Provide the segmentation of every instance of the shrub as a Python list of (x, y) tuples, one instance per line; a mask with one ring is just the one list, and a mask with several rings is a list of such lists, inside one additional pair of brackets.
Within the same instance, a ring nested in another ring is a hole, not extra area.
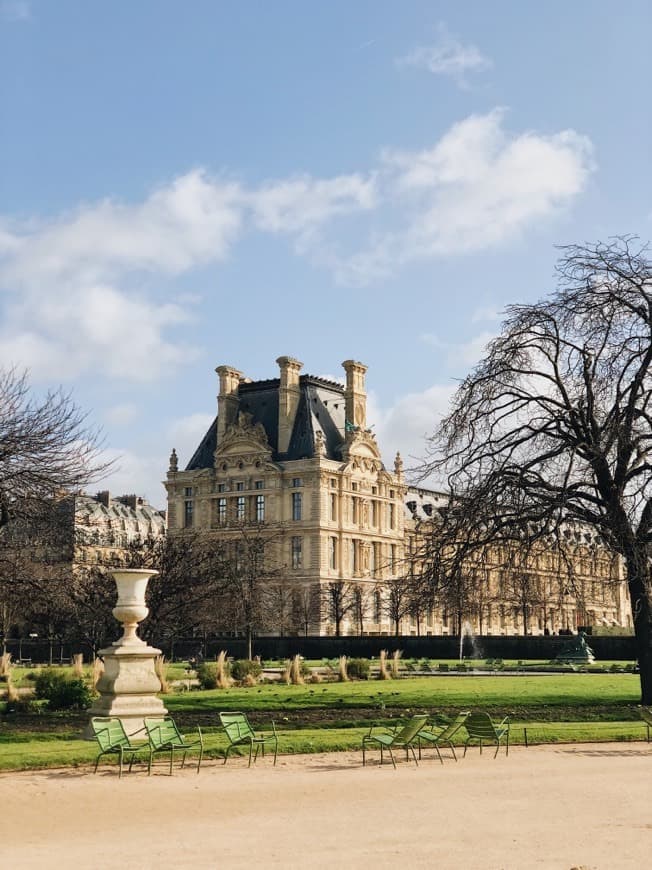
[(353, 658), (348, 661), (348, 673), (351, 678), (365, 680), (369, 678), (370, 668), (370, 660), (363, 658)]
[(77, 709), (86, 709), (92, 704), (92, 692), (83, 679), (69, 677), (64, 673), (47, 669), (39, 673), (35, 681), (35, 694), (37, 699), (46, 700), (50, 710)]
[(244, 681), (249, 674), (256, 679), (258, 679), (262, 672), (262, 667), (259, 661), (243, 659), (234, 661), (231, 667), (231, 676), (238, 681)]
[(201, 689), (216, 689), (218, 684), (217, 675), (217, 664), (214, 662), (203, 662), (197, 665), (196, 671), (199, 684)]

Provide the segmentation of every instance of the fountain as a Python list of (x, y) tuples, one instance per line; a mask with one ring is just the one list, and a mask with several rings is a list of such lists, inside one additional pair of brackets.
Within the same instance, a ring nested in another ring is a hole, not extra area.
[(145, 717), (163, 717), (167, 711), (158, 695), (162, 686), (155, 670), (155, 658), (162, 652), (150, 646), (137, 636), (138, 623), (146, 617), (149, 611), (145, 603), (145, 594), (148, 580), (158, 572), (145, 569), (121, 569), (112, 572), (118, 591), (118, 601), (112, 612), (123, 627), (122, 636), (110, 646), (98, 652), (103, 659), (105, 670), (97, 685), (100, 696), (89, 710), (90, 716), (113, 716), (121, 719), (127, 734), (131, 735), (143, 728)]
[(459, 661), (461, 664), (463, 660), (464, 644), (464, 639), (465, 637), (469, 638), (471, 649), (471, 658), (476, 659), (481, 657), (481, 650), (475, 638), (471, 624), (466, 620), (461, 627), (459, 643)]

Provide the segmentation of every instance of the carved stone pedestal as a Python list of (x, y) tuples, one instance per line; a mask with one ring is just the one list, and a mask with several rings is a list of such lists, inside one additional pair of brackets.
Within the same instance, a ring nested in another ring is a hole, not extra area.
[(131, 735), (143, 728), (145, 717), (165, 716), (167, 711), (158, 695), (160, 691), (160, 681), (155, 671), (154, 659), (161, 651), (148, 645), (137, 636), (137, 625), (149, 613), (145, 603), (145, 592), (149, 578), (158, 572), (144, 569), (125, 569), (112, 571), (118, 590), (118, 602), (112, 613), (123, 625), (123, 634), (116, 642), (98, 653), (103, 658), (105, 670), (97, 685), (100, 697), (89, 710), (89, 716), (115, 716), (121, 719), (127, 734)]

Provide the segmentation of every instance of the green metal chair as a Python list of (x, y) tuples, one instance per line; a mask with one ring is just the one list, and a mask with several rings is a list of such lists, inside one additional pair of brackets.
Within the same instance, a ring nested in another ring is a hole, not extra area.
[(464, 722), (464, 726), (468, 734), (468, 738), (464, 747), (464, 756), (471, 741), (479, 741), (481, 754), (483, 743), (495, 743), (496, 747), (494, 758), (497, 756), (502, 739), (505, 738), (506, 755), (508, 755), (509, 749), (509, 717), (505, 717), (498, 725), (495, 725), (488, 714), (484, 712), (470, 712)]
[(414, 749), (414, 744), (417, 740), (420, 731), (426, 724), (428, 718), (427, 714), (418, 714), (411, 717), (409, 721), (402, 726), (397, 725), (395, 729), (374, 732), (374, 725), (370, 727), (368, 734), (364, 735), (362, 739), (363, 767), (366, 763), (366, 750), (368, 746), (375, 744), (379, 746), (381, 755), (379, 762), (383, 763), (383, 752), (387, 748), (394, 768), (397, 768), (392, 750), (393, 747), (404, 747), (406, 751), (406, 759), (409, 759), (409, 754), (411, 750), (416, 766), (418, 762)]
[(181, 767), (184, 767), (187, 753), (197, 747), (199, 748), (197, 772), (199, 771), (203, 755), (203, 739), (201, 730), (198, 726), (198, 739), (190, 741), (180, 733), (174, 721), (171, 717), (163, 718), (146, 718), (144, 722), (149, 740), (149, 752), (148, 775), (151, 775), (152, 760), (155, 754), (161, 752), (170, 752), (170, 776), (173, 770), (173, 761), (175, 751), (183, 753)]
[(255, 763), (260, 748), (264, 757), (265, 751), (265, 745), (269, 743), (274, 745), (274, 766), (277, 760), (278, 738), (274, 722), (272, 721), (272, 733), (255, 732), (244, 713), (231, 711), (224, 711), (219, 713), (219, 717), (228, 739), (229, 743), (225, 753), (224, 762), (225, 765), (230, 752), (233, 748), (243, 745), (249, 745), (249, 766), (251, 766), (252, 754), (255, 746), (253, 757)]
[(133, 761), (138, 753), (148, 748), (148, 742), (132, 743), (131, 739), (126, 733), (121, 719), (113, 717), (93, 717), (90, 724), (100, 749), (95, 764), (94, 773), (97, 772), (100, 758), (104, 755), (113, 754), (119, 756), (119, 779), (122, 775), (123, 765), (125, 757), (129, 760), (128, 770), (131, 771)]
[(422, 742), (434, 746), (440, 761), (443, 766), (443, 759), (440, 750), (440, 746), (445, 746), (449, 747), (455, 760), (457, 759), (454, 746), (451, 739), (456, 732), (465, 724), (466, 720), (469, 715), (468, 711), (464, 712), (460, 712), (453, 721), (444, 726), (440, 727), (438, 731), (423, 729), (417, 734), (417, 741), (419, 749), (419, 758), (421, 758), (421, 750)]

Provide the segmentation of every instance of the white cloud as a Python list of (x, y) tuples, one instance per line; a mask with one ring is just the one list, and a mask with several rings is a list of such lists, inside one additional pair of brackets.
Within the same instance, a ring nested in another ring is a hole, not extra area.
[(487, 114), (470, 117), (452, 126), (432, 147), (420, 151), (383, 151), (378, 165), (361, 172), (320, 179), (305, 175), (276, 179), (254, 188), (195, 169), (156, 189), (140, 202), (126, 203), (111, 199), (85, 205), (49, 220), (31, 220), (24, 224), (0, 223), (0, 285), (6, 293), (2, 315), (0, 363), (14, 362), (50, 379), (71, 379), (86, 371), (107, 377), (140, 382), (154, 379), (195, 358), (197, 351), (185, 347), (177, 332), (187, 322), (195, 294), (189, 292), (182, 305), (173, 299), (162, 280), (226, 258), (241, 235), (254, 230), (293, 238), (296, 252), (333, 271), (337, 281), (351, 286), (378, 280), (414, 261), (487, 249), (510, 241), (533, 224), (556, 215), (581, 192), (593, 167), (590, 141), (572, 130), (546, 135), (530, 132), (512, 134), (504, 128), (505, 111), (497, 109)]
[(105, 420), (112, 425), (119, 426), (124, 426), (130, 424), (139, 417), (139, 409), (134, 403), (123, 403), (107, 408), (104, 413)]
[(448, 411), (450, 402), (456, 388), (455, 384), (446, 385), (436, 384), (422, 392), (406, 394), (395, 401), (393, 405), (387, 408), (381, 408), (376, 397), (371, 391), (368, 400), (368, 421), (374, 428), (386, 465), (392, 468), (396, 452), (400, 451), (406, 468), (415, 467), (425, 458), (427, 451), (427, 440), (434, 432), (443, 415)]
[(170, 449), (174, 447), (177, 453), (180, 468), (186, 466), (212, 423), (217, 412), (217, 406), (214, 414), (196, 413), (173, 421), (167, 428), (167, 438)]
[(487, 57), (473, 44), (464, 44), (456, 37), (449, 32), (444, 24), (440, 24), (438, 28), (439, 36), (435, 44), (416, 47), (396, 62), (401, 66), (412, 66), (424, 69), (434, 74), (448, 76), (452, 78), (462, 87), (466, 86), (466, 74), (470, 72), (479, 72), (492, 68), (492, 61)]
[(256, 225), (264, 231), (294, 234), (302, 237), (336, 216), (359, 210), (369, 210), (377, 204), (374, 177), (365, 178), (355, 174), (322, 180), (314, 179), (305, 175), (267, 184), (251, 194), (250, 199)]
[(530, 132), (514, 135), (504, 129), (505, 110), (497, 109), (485, 115), (472, 116), (452, 126), (432, 148), (416, 152), (386, 151), (383, 156), (384, 170), (382, 174), (384, 200), (392, 204), (395, 229), (373, 234), (373, 241), (365, 248), (349, 256), (333, 257), (331, 261), (340, 282), (365, 284), (394, 272), (402, 265), (422, 259), (468, 253), (491, 248), (512, 240), (536, 222), (549, 219), (567, 207), (584, 188), (594, 167), (591, 141), (571, 130), (549, 135)]

